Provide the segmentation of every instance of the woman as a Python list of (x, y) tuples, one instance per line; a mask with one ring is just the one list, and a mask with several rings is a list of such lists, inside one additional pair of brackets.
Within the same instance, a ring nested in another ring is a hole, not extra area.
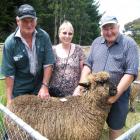
[[(58, 89), (60, 89), (58, 90), (65, 95), (62, 96), (67, 96), (72, 95), (74, 90), (78, 84), (80, 77), (81, 72), (83, 67), (83, 64), (85, 57), (84, 53), (81, 47), (80, 46), (73, 43), (71, 43), (73, 38), (74, 32), (74, 30), (72, 25), (69, 21), (65, 21), (60, 25), (59, 30), (59, 36), (60, 44), (57, 45), (53, 47), (55, 58), (56, 56), (56, 61), (53, 72), (52, 77), (50, 83), (50, 87), (54, 87)], [(53, 91), (50, 90), (50, 96)]]

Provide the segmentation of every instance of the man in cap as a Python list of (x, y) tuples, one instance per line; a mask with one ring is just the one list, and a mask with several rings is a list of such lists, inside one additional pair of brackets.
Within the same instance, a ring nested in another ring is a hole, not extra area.
[[(117, 85), (117, 94), (114, 96), (109, 97), (108, 102), (109, 104), (113, 104), (107, 118), (107, 123), (110, 129), (109, 134), (109, 140), (113, 140), (122, 134), (122, 129), (125, 124), (126, 117), (128, 112), (128, 106), (130, 90), (130, 85), (135, 78), (137, 77), (138, 71), (138, 64), (139, 66), (138, 57), (138, 49), (136, 42), (131, 38), (120, 33), (119, 31), (119, 27), (117, 18), (113, 16), (103, 16), (100, 21), (101, 35), (103, 35), (99, 37), (94, 40), (90, 49), (90, 52), (86, 62), (85, 63), (81, 76), (80, 82), (83, 82), (89, 73), (94, 72), (105, 71), (109, 72), (110, 76), (110, 80), (115, 84)], [(79, 85), (75, 90), (74, 95), (73, 93), (74, 96), (79, 95), (80, 91), (83, 87)]]
[(5, 75), (6, 79), (6, 88), (7, 100), (7, 104), (10, 104), (12, 100), (14, 97), (26, 94), (33, 94), (37, 95), (41, 98), (48, 98), (49, 94), (48, 90), (48, 86), (49, 80), (51, 76), (52, 70), (52, 66), (54, 63), (54, 59), (51, 42), (48, 34), (43, 30), (39, 28), (36, 28), (37, 22), (36, 12), (32, 6), (27, 4), (23, 4), (25, 5), (21, 5), (17, 11), (17, 15), (16, 20), (18, 26), (15, 32), (10, 35), (6, 40), (4, 44), (3, 52), (2, 67), (2, 73)]

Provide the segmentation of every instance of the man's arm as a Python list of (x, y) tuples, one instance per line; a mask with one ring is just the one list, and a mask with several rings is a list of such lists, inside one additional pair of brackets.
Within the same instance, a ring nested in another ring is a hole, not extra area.
[(6, 87), (6, 91), (7, 101), (7, 105), (10, 105), (12, 100), (12, 95), (13, 97), (12, 93), (13, 91), (14, 79), (10, 77), (6, 77), (5, 79)]
[(51, 77), (52, 73), (52, 65), (50, 65), (44, 68), (44, 74), (42, 82), (42, 85), (40, 90), (38, 94), (39, 97), (42, 98), (47, 99), (49, 96), (49, 92), (48, 87), (49, 81)]
[[(91, 72), (91, 70), (88, 66), (84, 65), (81, 75), (80, 81), (78, 82), (82, 83), (87, 82), (87, 78), (88, 76)], [(74, 91), (73, 96), (75, 96), (80, 95), (80, 91), (83, 90), (83, 87), (79, 85), (78, 85)]]
[(124, 76), (121, 79), (117, 87), (117, 92), (116, 96), (112, 97), (109, 98), (108, 102), (110, 103), (114, 103), (126, 90), (137, 76), (138, 72), (139, 62), (138, 47), (135, 41), (131, 39), (131, 41), (130, 39), (128, 44), (127, 42), (127, 46), (129, 43), (129, 46), (127, 48), (126, 60), (125, 59), (126, 64), (125, 68), (126, 67)]
[(120, 81), (117, 87), (117, 94), (115, 96), (111, 96), (108, 100), (108, 103), (112, 104), (112, 103), (116, 102), (119, 97), (125, 92), (123, 91), (126, 91), (129, 86), (130, 86), (134, 79), (134, 76), (129, 74), (125, 74)]

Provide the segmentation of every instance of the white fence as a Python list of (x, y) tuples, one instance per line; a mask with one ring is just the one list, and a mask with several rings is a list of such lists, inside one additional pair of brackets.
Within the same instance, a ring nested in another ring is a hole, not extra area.
[[(137, 136), (138, 132), (140, 134), (140, 123), (137, 124), (126, 132), (116, 139), (117, 140), (140, 140), (140, 137), (137, 138), (136, 134)], [(140, 136), (140, 135), (139, 135), (139, 136)]]
[[(11, 111), (1, 104), (0, 105), (0, 140), (49, 140), (43, 136), (37, 131), (32, 128), (32, 127), (27, 124), (13, 113)], [(8, 124), (4, 123), (5, 120), (8, 120)], [(7, 128), (14, 128), (13, 130), (9, 129)]]

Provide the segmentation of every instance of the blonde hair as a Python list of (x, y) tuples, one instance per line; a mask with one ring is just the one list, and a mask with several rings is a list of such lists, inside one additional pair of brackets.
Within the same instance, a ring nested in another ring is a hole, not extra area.
[(71, 23), (72, 22), (70, 22), (66, 20), (64, 20), (62, 24), (60, 26), (58, 31), (59, 35), (60, 33), (63, 29), (65, 29), (66, 26), (70, 27), (70, 28), (74, 34), (74, 29)]

